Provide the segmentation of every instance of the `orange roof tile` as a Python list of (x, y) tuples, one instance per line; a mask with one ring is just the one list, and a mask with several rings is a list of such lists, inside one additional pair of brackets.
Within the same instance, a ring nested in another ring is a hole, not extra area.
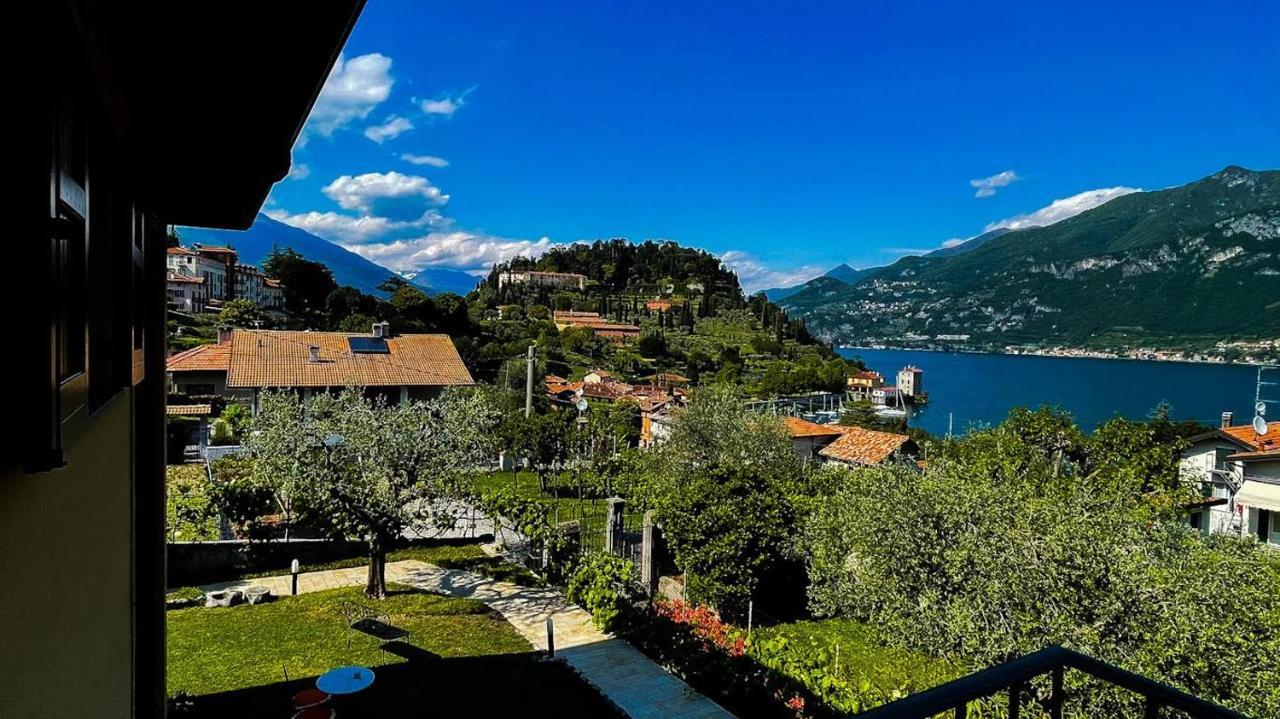
[[(431, 386), (472, 385), (473, 380), (449, 337), (438, 334), (416, 334), (396, 335), (385, 340), (389, 352), (385, 354), (352, 353), (348, 343), (348, 337), (368, 337), (357, 333), (284, 331), (236, 330), (231, 339), (230, 365), (227, 378), (227, 387), (258, 387)], [(319, 347), (319, 361), (310, 361), (310, 346)]]
[(842, 436), (820, 450), (819, 456), (855, 464), (870, 465), (878, 464), (886, 460), (911, 440), (907, 435), (869, 430), (858, 427), (843, 427)]
[(1273, 449), (1280, 449), (1280, 421), (1274, 421), (1267, 424), (1268, 430), (1267, 435), (1259, 435), (1253, 429), (1252, 425), (1245, 425), (1225, 427), (1221, 429), (1222, 432), (1241, 442), (1253, 447), (1254, 451), (1267, 451)]
[(209, 371), (228, 371), (230, 364), (231, 346), (229, 342), (201, 345), (173, 355), (166, 360), (166, 370), (170, 372)]
[(167, 247), (167, 254), (174, 255), (194, 255), (196, 253), (187, 248), (181, 246)]
[(176, 273), (167, 275), (166, 280), (168, 282), (203, 284), (206, 280), (202, 277), (195, 277)]
[(784, 417), (783, 421), (792, 438), (831, 436), (843, 435), (844, 428), (833, 425), (823, 425), (815, 423), (796, 417)]

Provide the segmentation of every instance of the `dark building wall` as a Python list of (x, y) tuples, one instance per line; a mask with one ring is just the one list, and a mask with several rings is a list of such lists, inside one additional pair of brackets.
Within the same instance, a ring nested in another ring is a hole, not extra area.
[(93, 54), (79, 6), (54, 2), (35, 6), (35, 22), (24, 24), (34, 55), (17, 80), (24, 105), (11, 115), (18, 143), (10, 170), (14, 196), (9, 215), (13, 257), (5, 269), (6, 306), (15, 308), (11, 365), (13, 391), (0, 466), (0, 717), (159, 716), (164, 708), (163, 516), (164, 228), (135, 189), (138, 171), (119, 124), (126, 114), (102, 79), (104, 66)]

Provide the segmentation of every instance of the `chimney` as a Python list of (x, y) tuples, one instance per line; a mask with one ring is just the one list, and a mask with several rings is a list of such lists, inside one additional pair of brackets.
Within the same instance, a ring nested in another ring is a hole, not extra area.
[(229, 342), (231, 339), (233, 330), (230, 328), (220, 328), (218, 331), (218, 336), (217, 340), (219, 344)]
[(1221, 428), (1227, 428), (1232, 426), (1233, 417), (1233, 413), (1229, 411), (1222, 413), (1221, 418)]
[(381, 323), (376, 322), (372, 324), (372, 333), (371, 333), (374, 338), (382, 338), (384, 335), (384, 329)]
[(309, 353), (308, 357), (308, 361), (312, 363), (316, 363), (320, 362), (320, 347), (311, 344), (308, 348)]
[(381, 336), (388, 339), (391, 335), (391, 329), (389, 321), (383, 321), (381, 324)]

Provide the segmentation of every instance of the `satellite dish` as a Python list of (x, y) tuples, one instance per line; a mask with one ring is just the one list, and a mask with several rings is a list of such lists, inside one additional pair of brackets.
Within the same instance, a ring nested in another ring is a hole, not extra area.
[(1256, 402), (1255, 409), (1257, 416), (1265, 416), (1266, 412), (1266, 403), (1262, 401)]
[(1256, 416), (1253, 421), (1253, 430), (1258, 436), (1266, 435), (1268, 431), (1268, 424), (1262, 416)]

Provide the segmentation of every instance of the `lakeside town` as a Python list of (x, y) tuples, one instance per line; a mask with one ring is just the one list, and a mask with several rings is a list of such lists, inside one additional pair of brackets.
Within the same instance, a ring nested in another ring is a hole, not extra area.
[(938, 335), (931, 338), (927, 337), (907, 338), (920, 341), (899, 345), (883, 343), (841, 344), (840, 349), (906, 350), (932, 352), (988, 353), (1012, 355), (1104, 359), (1123, 359), (1147, 361), (1249, 365), (1270, 364), (1280, 361), (1280, 338), (1254, 341), (1216, 342), (1211, 349), (1199, 351), (1191, 350), (1173, 350), (1144, 347), (1114, 351), (1062, 346), (1043, 347), (1026, 345), (1006, 345), (998, 350), (978, 348), (963, 344), (969, 338), (964, 335)]

